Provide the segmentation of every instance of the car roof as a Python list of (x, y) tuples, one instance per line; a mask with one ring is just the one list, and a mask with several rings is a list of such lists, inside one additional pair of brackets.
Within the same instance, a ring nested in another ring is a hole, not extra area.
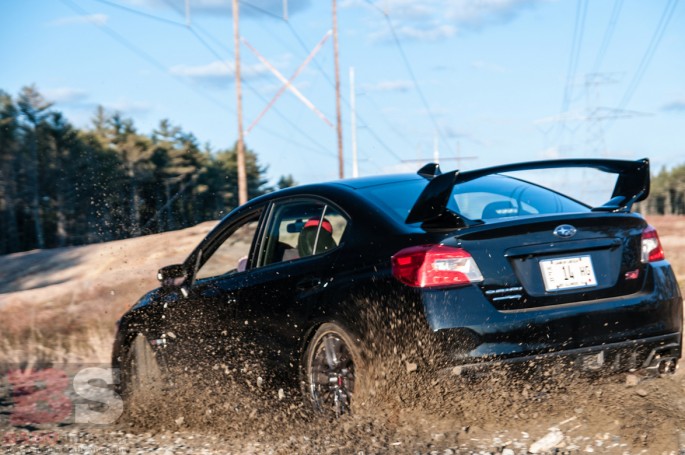
[(329, 182), (332, 184), (344, 186), (354, 189), (360, 189), (388, 184), (403, 182), (408, 181), (420, 180), (424, 179), (416, 174), (391, 174), (387, 175), (383, 175), (355, 178)]

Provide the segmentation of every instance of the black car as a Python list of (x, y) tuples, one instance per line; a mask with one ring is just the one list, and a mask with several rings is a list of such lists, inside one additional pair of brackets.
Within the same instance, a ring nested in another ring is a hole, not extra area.
[[(662, 373), (674, 371), (681, 354), (682, 330), (682, 297), (670, 265), (666, 260), (655, 229), (630, 207), (649, 196), (649, 161), (567, 159), (506, 165), (471, 171), (442, 173), (436, 164), (425, 165), (417, 174), (370, 177), (294, 187), (261, 196), (230, 212), (180, 264), (162, 268), (157, 275), (163, 286), (144, 295), (119, 321), (112, 366), (122, 369), (120, 390), (126, 398), (154, 372), (168, 374), (174, 366), (230, 364), (241, 344), (260, 354), (275, 376), (302, 383), (305, 394), (319, 408), (343, 412), (349, 407), (361, 360), (372, 348), (361, 313), (403, 306), (402, 315), (412, 311), (428, 332), (442, 340), (448, 367), (459, 373), (504, 364), (565, 358), (583, 367), (617, 371), (646, 368)], [(518, 171), (589, 167), (617, 180), (607, 203), (593, 207), (539, 185), (504, 174)], [(402, 330), (389, 322), (380, 330)]]

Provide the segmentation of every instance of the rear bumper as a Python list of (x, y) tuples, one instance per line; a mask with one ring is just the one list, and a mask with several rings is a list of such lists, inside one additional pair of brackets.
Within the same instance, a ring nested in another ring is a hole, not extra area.
[(683, 303), (681, 294), (671, 268), (666, 261), (650, 265), (650, 274), (644, 288), (639, 292), (621, 297), (580, 301), (567, 304), (517, 310), (501, 311), (494, 308), (477, 286), (439, 292), (424, 292), (422, 296), (428, 324), (434, 333), (445, 342), (451, 365), (476, 365), (498, 363), (513, 364), (552, 359), (563, 359), (572, 362), (579, 358), (588, 363), (596, 353), (597, 360), (605, 368), (613, 362), (619, 370), (649, 367), (662, 351), (669, 351), (662, 355), (679, 359), (681, 351), (683, 324)]
[(443, 370), (454, 375), (480, 375), (502, 367), (514, 367), (527, 372), (532, 373), (539, 369), (552, 366), (559, 366), (570, 367), (579, 371), (608, 373), (641, 369), (652, 370), (656, 373), (673, 372), (682, 352), (682, 334), (680, 332), (666, 335), (581, 348), (524, 356), (504, 358), (481, 358), (474, 362), (460, 364)]

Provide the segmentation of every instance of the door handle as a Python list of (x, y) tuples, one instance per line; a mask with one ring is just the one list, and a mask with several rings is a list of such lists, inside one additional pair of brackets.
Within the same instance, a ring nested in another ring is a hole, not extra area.
[(319, 277), (309, 277), (303, 279), (298, 282), (296, 286), (298, 290), (303, 291), (309, 290), (318, 286), (321, 285), (322, 281)]

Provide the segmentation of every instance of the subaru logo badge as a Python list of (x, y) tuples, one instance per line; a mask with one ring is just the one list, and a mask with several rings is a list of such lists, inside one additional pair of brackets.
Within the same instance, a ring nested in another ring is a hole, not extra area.
[(577, 229), (573, 226), (571, 225), (565, 224), (556, 227), (553, 232), (553, 234), (559, 237), (565, 238), (569, 238), (573, 236), (577, 233)]

